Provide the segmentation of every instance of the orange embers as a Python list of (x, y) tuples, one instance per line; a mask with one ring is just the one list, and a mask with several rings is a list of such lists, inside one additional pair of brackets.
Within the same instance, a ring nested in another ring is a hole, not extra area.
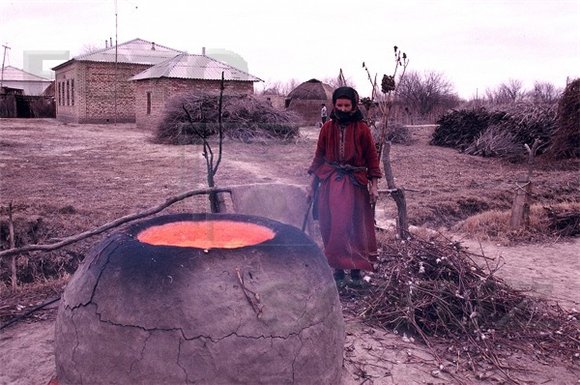
[(255, 245), (274, 238), (275, 234), (272, 230), (266, 227), (250, 223), (239, 222), (227, 220), (217, 220), (213, 221), (197, 221), (199, 222), (187, 221), (175, 222), (162, 225), (154, 226), (142, 231), (137, 235), (137, 239), (141, 242), (156, 245), (203, 248), (202, 249), (222, 248), (231, 249)]

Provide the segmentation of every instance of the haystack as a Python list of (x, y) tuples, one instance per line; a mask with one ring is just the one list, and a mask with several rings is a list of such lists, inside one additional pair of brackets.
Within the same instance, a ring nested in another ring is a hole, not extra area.
[(311, 79), (302, 83), (289, 93), (286, 99), (285, 105), (287, 109), (298, 113), (303, 119), (303, 124), (310, 125), (317, 125), (320, 121), (320, 116), (321, 104), (325, 103), (329, 113), (332, 107), (332, 97), (333, 89), (331, 86), (316, 79)]
[(580, 158), (580, 77), (568, 84), (559, 102), (558, 109), (558, 127), (553, 136), (551, 145), (548, 151), (550, 155), (556, 158)]

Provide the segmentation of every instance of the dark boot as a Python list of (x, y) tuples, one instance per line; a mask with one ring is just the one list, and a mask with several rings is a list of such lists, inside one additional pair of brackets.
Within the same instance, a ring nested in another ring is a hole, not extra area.
[(353, 269), (350, 273), (351, 281), (350, 286), (353, 288), (357, 289), (361, 289), (369, 287), (369, 284), (362, 279), (362, 277), (361, 270), (357, 269)]
[(344, 287), (345, 285), (345, 274), (344, 270), (340, 269), (335, 269), (334, 273), (334, 277), (336, 284), (339, 289)]

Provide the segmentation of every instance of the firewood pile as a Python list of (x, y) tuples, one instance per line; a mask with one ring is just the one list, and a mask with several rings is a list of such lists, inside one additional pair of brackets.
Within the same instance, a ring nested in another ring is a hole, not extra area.
[(544, 207), (549, 221), (549, 229), (556, 235), (564, 237), (571, 237), (580, 235), (580, 211), (569, 211), (557, 210), (552, 207)]
[(378, 268), (371, 281), (372, 285), (366, 289), (346, 289), (341, 292), (347, 310), (362, 318), (363, 322), (375, 327), (409, 333), (430, 346), (445, 346), (445, 351), (434, 352), (444, 357), (465, 358), (462, 362), (470, 367), (477, 366), (481, 362), (501, 367), (501, 357), (518, 350), (530, 352), (541, 360), (560, 359), (565, 362), (576, 362), (580, 356), (580, 315), (576, 310), (566, 311), (546, 300), (535, 298), (522, 291), (512, 288), (496, 275), (500, 263), (489, 258), (468, 252), (458, 243), (444, 239), (424, 240), (415, 238), (384, 246), (379, 259)]
[[(224, 135), (229, 138), (248, 142), (263, 139), (289, 140), (297, 137), (299, 132), (297, 123), (299, 120), (293, 112), (275, 110), (268, 102), (249, 95), (223, 95), (222, 103), (222, 125)], [(190, 93), (178, 96), (169, 102), (162, 120), (157, 129), (155, 137), (158, 143), (173, 144), (200, 144), (204, 138), (218, 135), (219, 129), (219, 95), (209, 94)]]
[(557, 127), (557, 104), (512, 103), (514, 104), (449, 111), (438, 120), (439, 127), (434, 131), (431, 144), (456, 148), (468, 154), (489, 157), (506, 157), (512, 160), (524, 160), (526, 153), (524, 149), (524, 144), (530, 145), (537, 138), (543, 143), (537, 154), (544, 152), (546, 147), (551, 143), (551, 139)]

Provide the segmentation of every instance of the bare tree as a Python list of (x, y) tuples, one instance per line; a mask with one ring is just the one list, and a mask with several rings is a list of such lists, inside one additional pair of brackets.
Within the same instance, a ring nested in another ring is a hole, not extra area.
[[(219, 135), (217, 160), (208, 139), (212, 134), (211, 130), (207, 130), (198, 126), (194, 118), (185, 104), (182, 107), (186, 115), (192, 131), (203, 141), (203, 150), (202, 154), (206, 161), (207, 179), (209, 189), (216, 188), (215, 177), (222, 159), (223, 145), (223, 134), (222, 115), (224, 83), (224, 72), (222, 71), (221, 76), (219, 100), (218, 101), (218, 133)], [(213, 192), (209, 194), (210, 207), (212, 213), (218, 213), (225, 210), (224, 202), (217, 192)]]
[(495, 89), (486, 89), (486, 97), (487, 101), (493, 104), (507, 104), (523, 100), (525, 93), (523, 90), (523, 86), (521, 80), (510, 79), (509, 81), (501, 84)]
[(548, 82), (538, 82), (538, 81), (534, 83), (534, 88), (525, 95), (533, 102), (536, 103), (552, 103), (556, 102), (559, 98), (562, 91), (558, 89), (552, 84)]
[(378, 131), (374, 121), (370, 123), (371, 128), (374, 132), (379, 131), (377, 143), (377, 151), (379, 159), (382, 159), (385, 173), (385, 177), (389, 191), (397, 206), (398, 214), (397, 222), (398, 234), (400, 238), (404, 239), (409, 236), (409, 226), (404, 189), (398, 188), (395, 184), (395, 180), (390, 161), (390, 154), (391, 142), (387, 140), (388, 121), (395, 97), (397, 93), (398, 85), (395, 81), (398, 69), (401, 68), (402, 72), (399, 79), (404, 78), (406, 69), (409, 63), (407, 55), (394, 45), (394, 51), (395, 67), (392, 75), (384, 74), (379, 88), (377, 81), (377, 74), (373, 77), (365, 63), (362, 63), (372, 87), (372, 91), (371, 98), (362, 101), (368, 113), (371, 107), (376, 103), (381, 114)]
[(264, 89), (260, 92), (257, 93), (260, 95), (269, 95), (286, 96), (301, 83), (298, 79), (293, 78), (284, 82), (282, 81), (275, 81), (265, 84)]
[(344, 75), (341, 69), (338, 77), (328, 77), (323, 79), (322, 82), (327, 84), (331, 86), (334, 90), (335, 89), (342, 86), (352, 86), (354, 83), (350, 77), (344, 77)]
[(102, 47), (100, 47), (95, 44), (89, 43), (90, 44), (86, 44), (81, 48), (80, 55), (89, 54), (100, 50), (104, 48)]
[(399, 85), (397, 89), (397, 100), (410, 111), (410, 113), (425, 117), (438, 111), (444, 111), (459, 105), (459, 99), (455, 92), (452, 84), (440, 73), (432, 71), (426, 72), (422, 75), (414, 71), (412, 71), (399, 79)]

